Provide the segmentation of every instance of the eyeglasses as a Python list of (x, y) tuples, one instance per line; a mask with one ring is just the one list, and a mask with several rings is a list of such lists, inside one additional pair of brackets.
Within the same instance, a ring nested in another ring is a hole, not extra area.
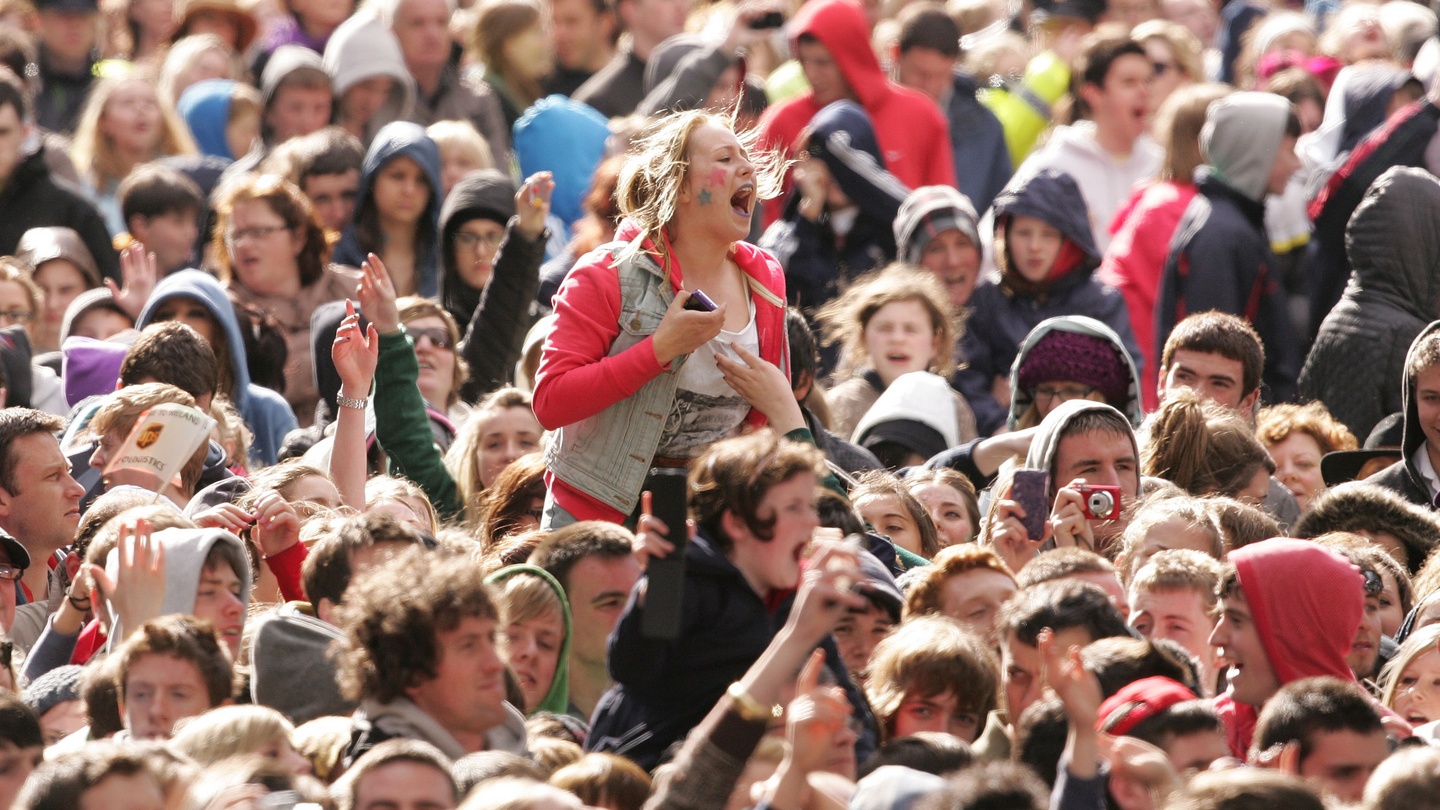
[(232, 229), (225, 236), (226, 243), (232, 246), (249, 239), (264, 239), (277, 232), (289, 230), (288, 226), (287, 225), (261, 226), (242, 229)]
[(8, 564), (0, 563), (0, 580), (15, 581), (20, 580), (26, 569)]
[(15, 323), (23, 323), (31, 321), (34, 317), (33, 313), (23, 310), (0, 310), (0, 322)]
[(454, 348), (450, 333), (447, 329), (436, 327), (419, 327), (407, 326), (406, 330), (411, 336), (417, 346), (421, 338), (427, 338), (435, 348), (445, 350)]
[(484, 235), (461, 231), (455, 234), (454, 238), (457, 246), (473, 251), (477, 246), (482, 245), (492, 251), (498, 249), (505, 237), (505, 231)]
[(1152, 61), (1153, 75), (1158, 78), (1166, 73), (1175, 67), (1172, 63), (1157, 61)]
[(1058, 397), (1061, 402), (1087, 398), (1096, 390), (1093, 386), (1085, 386), (1067, 386), (1059, 388), (1051, 386), (1041, 386), (1036, 388), (1033, 393), (1034, 400), (1039, 404), (1047, 404)]
[(1364, 592), (1366, 597), (1377, 597), (1383, 592), (1384, 586), (1382, 577), (1375, 570), (1364, 569), (1361, 572), (1364, 578)]

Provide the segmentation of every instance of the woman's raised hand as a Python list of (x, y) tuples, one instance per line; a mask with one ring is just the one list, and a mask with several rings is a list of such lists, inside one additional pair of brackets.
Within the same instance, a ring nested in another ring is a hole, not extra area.
[(401, 325), (396, 301), (397, 297), (393, 284), (383, 263), (373, 252), (362, 264), (362, 276), (357, 289), (357, 295), (364, 313), (380, 334), (392, 334), (399, 331)]
[(555, 187), (552, 172), (542, 171), (529, 176), (516, 194), (515, 199), (518, 220), (517, 227), (526, 238), (532, 240), (538, 239), (544, 232), (546, 220), (550, 211), (551, 200)]
[(652, 338), (652, 343), (657, 360), (662, 367), (667, 367), (676, 357), (689, 354), (720, 334), (725, 322), (726, 304), (720, 304), (714, 311), (708, 312), (684, 309), (690, 295), (690, 291), (678, 290), (675, 295)]
[(346, 300), (347, 314), (338, 329), (332, 347), (332, 358), (342, 383), (341, 394), (347, 397), (361, 398), (368, 397), (378, 361), (378, 332), (373, 322), (363, 332), (359, 325), (359, 317), (352, 301)]

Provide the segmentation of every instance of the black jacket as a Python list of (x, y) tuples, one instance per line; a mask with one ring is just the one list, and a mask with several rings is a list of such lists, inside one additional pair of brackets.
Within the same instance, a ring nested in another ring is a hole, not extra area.
[(42, 147), (22, 159), (0, 189), (0, 254), (9, 255), (14, 253), (23, 234), (31, 228), (47, 226), (64, 226), (74, 229), (81, 237), (104, 277), (112, 279), (118, 284), (121, 280), (118, 257), (103, 219), (81, 190), (65, 181), (52, 177)]
[(1161, 357), (1164, 345), (1175, 325), (1190, 314), (1213, 310), (1238, 315), (1253, 324), (1265, 347), (1265, 365), (1262, 376), (1269, 402), (1294, 400), (1300, 359), (1285, 293), (1273, 271), (1275, 262), (1264, 225), (1265, 206), (1223, 182), (1206, 166), (1196, 172), (1198, 193), (1184, 212), (1173, 238), (1160, 283), (1157, 303), (1154, 357)]
[[(443, 304), (465, 331), (460, 351), (471, 371), (461, 390), (462, 399), (471, 403), (509, 382), (526, 333), (533, 321), (531, 310), (539, 284), (539, 271), (548, 237), (544, 231), (536, 240), (528, 240), (516, 227), (514, 196), (517, 188), (503, 173), (493, 170), (481, 170), (465, 175), (448, 194), (440, 212), (441, 262), (440, 296)], [(478, 217), (506, 225), (506, 235), (495, 258), (491, 277), (482, 291), (469, 285), (460, 277), (455, 256), (455, 235), (461, 225)]]
[[(1408, 501), (1434, 509), (1436, 505), (1418, 468), (1411, 458), (1426, 441), (1419, 419), (1416, 397), (1416, 379), (1407, 374), (1404, 379), (1403, 398), (1403, 411), (1404, 417), (1402, 439), (1403, 458), (1381, 472), (1369, 478), (1367, 482), (1379, 485), (1397, 492)], [(1424, 338), (1440, 329), (1440, 320), (1430, 324), (1417, 335), (1410, 348), (1411, 354)], [(1405, 367), (1410, 366), (1408, 353)]]
[(1440, 315), (1440, 233), (1434, 226), (1440, 215), (1440, 183), (1425, 170), (1397, 167), (1386, 172), (1373, 184), (1349, 221), (1346, 243), (1354, 270), (1343, 296), (1322, 322), (1298, 380), (1303, 399), (1318, 400), (1357, 437), (1365, 437), (1384, 416), (1402, 410), (1405, 357), (1415, 336)]

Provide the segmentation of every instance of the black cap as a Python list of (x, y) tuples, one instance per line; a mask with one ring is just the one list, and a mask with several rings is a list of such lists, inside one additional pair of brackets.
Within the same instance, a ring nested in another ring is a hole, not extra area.
[(47, 10), (89, 13), (99, 13), (98, 0), (36, 0), (35, 5), (38, 10), (43, 11)]
[(1376, 424), (1359, 450), (1336, 451), (1323, 455), (1321, 463), (1322, 475), (1327, 487), (1354, 480), (1363, 466), (1374, 458), (1391, 458), (1398, 461), (1403, 454), (1403, 414), (1398, 412), (1389, 415)]
[(31, 558), (26, 548), (7, 532), (0, 530), (0, 543), (9, 559), (11, 566), (28, 569), (31, 564)]

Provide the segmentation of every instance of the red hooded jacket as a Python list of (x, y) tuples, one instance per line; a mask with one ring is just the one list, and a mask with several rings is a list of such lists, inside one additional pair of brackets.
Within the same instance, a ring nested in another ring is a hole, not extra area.
[[(1305, 677), (1326, 676), (1352, 681), (1356, 680), (1346, 660), (1364, 614), (1364, 580), (1359, 570), (1341, 555), (1305, 539), (1275, 538), (1232, 551), (1227, 558), (1236, 565), (1239, 582), (1270, 664), (1282, 686)], [(1235, 703), (1227, 693), (1215, 698), (1215, 706), (1225, 722), (1230, 750), (1243, 760), (1250, 745), (1260, 707)]]
[[(854, 0), (812, 0), (801, 7), (791, 26), (794, 38), (806, 33), (818, 39), (829, 51), (858, 102), (870, 116), (883, 154), (885, 168), (911, 189), (931, 185), (956, 186), (948, 121), (936, 103), (923, 93), (888, 81), (870, 44), (870, 28), (864, 9)], [(799, 137), (821, 107), (811, 91), (801, 96), (768, 108), (760, 122), (763, 146), (781, 150), (793, 157)], [(780, 205), (766, 206), (765, 219), (767, 226), (780, 215)]]

